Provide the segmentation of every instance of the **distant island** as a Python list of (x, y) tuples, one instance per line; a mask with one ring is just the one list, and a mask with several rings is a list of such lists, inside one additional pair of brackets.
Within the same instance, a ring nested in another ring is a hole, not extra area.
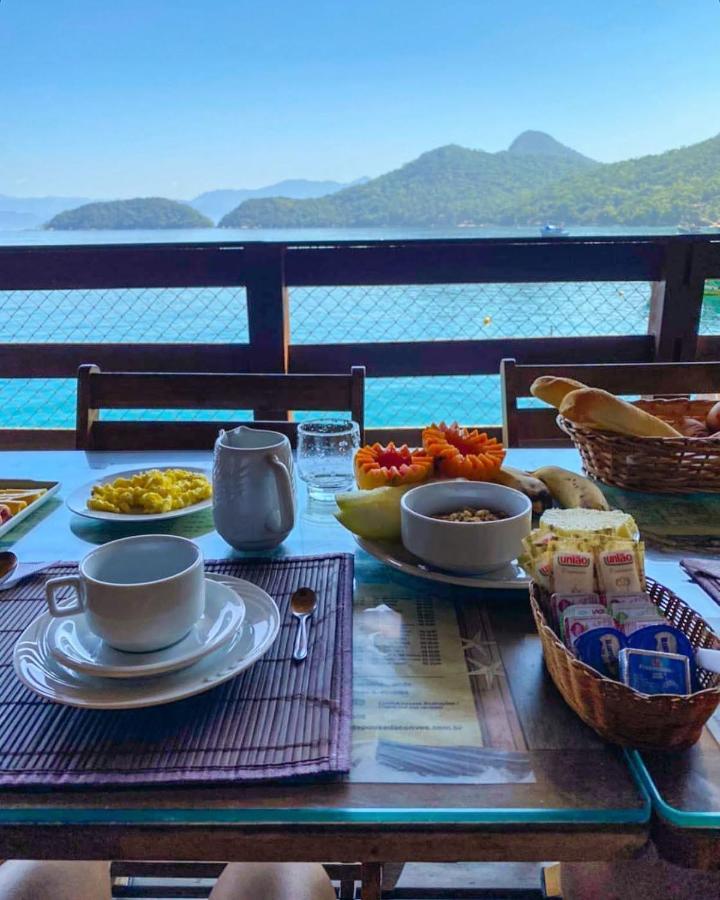
[(49, 230), (106, 230), (212, 228), (214, 223), (189, 205), (172, 200), (154, 197), (89, 203), (74, 209), (64, 211), (53, 217), (44, 227)]
[(246, 200), (219, 222), (221, 227), (266, 228), (341, 227), (416, 227), (538, 224), (547, 221), (572, 225), (677, 225), (681, 223), (713, 224), (720, 220), (720, 135), (700, 143), (660, 154), (604, 165), (584, 156), (542, 132), (525, 132), (505, 151), (491, 153), (450, 145), (430, 151), (399, 169), (327, 197), (301, 200), (282, 198)]

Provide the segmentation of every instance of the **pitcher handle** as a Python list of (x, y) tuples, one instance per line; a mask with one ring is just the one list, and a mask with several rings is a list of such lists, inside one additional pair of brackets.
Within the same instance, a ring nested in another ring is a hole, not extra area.
[(288, 468), (276, 454), (269, 454), (268, 460), (275, 476), (280, 504), (281, 522), (276, 533), (287, 533), (292, 530), (295, 518), (295, 504), (292, 480)]

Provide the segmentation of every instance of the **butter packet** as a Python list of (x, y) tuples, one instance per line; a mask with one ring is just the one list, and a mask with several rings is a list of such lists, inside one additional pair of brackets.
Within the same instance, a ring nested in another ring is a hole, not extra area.
[(664, 622), (665, 620), (663, 616), (654, 604), (649, 600), (645, 603), (634, 603), (626, 604), (621, 601), (617, 602), (611, 602), (610, 607), (610, 611), (618, 626), (624, 626), (630, 623), (642, 621), (648, 623)]
[(614, 680), (618, 680), (618, 658), (620, 650), (626, 646), (626, 638), (620, 631), (612, 627), (601, 627), (591, 629), (580, 635), (575, 640), (574, 649), (579, 659), (603, 675)]
[(691, 692), (690, 662), (687, 656), (626, 647), (619, 651), (619, 666), (621, 681), (643, 694), (670, 694), (687, 695)]
[(613, 627), (614, 623), (604, 606), (580, 605), (575, 605), (567, 608), (563, 613), (561, 619), (561, 632), (563, 641), (569, 649), (574, 650), (574, 642), (582, 634), (591, 629), (601, 627)]
[(573, 605), (607, 606), (607, 602), (605, 598), (595, 593), (591, 593), (584, 595), (571, 595), (555, 593), (551, 596), (550, 605), (551, 615), (554, 626), (558, 631), (562, 615), (567, 608)]
[(617, 597), (627, 595), (635, 595), (641, 593), (643, 589), (643, 582), (641, 570), (641, 559), (638, 546), (629, 541), (613, 541), (607, 547), (598, 549), (597, 556), (597, 571), (600, 590), (608, 597)]

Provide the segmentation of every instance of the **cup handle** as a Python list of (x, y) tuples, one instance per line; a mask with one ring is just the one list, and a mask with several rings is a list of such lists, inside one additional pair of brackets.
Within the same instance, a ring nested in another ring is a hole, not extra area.
[[(85, 592), (83, 580), (75, 575), (71, 575), (49, 579), (45, 584), (45, 594), (50, 613), (55, 617), (66, 617), (83, 611), (85, 604)], [(75, 592), (75, 602), (68, 605), (58, 606), (55, 596), (56, 590), (63, 587), (72, 587)]]
[(270, 454), (267, 459), (275, 476), (280, 504), (281, 521), (280, 526), (275, 533), (287, 533), (293, 528), (295, 517), (295, 506), (293, 486), (291, 477), (287, 467), (276, 454)]

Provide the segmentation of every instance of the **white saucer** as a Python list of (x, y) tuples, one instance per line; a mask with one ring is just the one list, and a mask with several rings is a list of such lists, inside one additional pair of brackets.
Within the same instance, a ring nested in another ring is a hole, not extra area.
[(242, 624), (245, 614), (245, 606), (241, 597), (230, 586), (206, 579), (206, 604), (203, 616), (193, 627), (187, 636), (175, 644), (153, 652), (137, 653), (124, 652), (111, 647), (91, 631), (82, 613), (68, 618), (52, 618), (47, 628), (46, 642), (52, 656), (65, 666), (82, 673), (110, 678), (135, 678), (161, 674), (185, 667), (222, 646)]
[(43, 614), (31, 623), (18, 640), (14, 648), (13, 665), (18, 678), (33, 692), (58, 703), (84, 708), (107, 709), (132, 709), (164, 704), (202, 693), (233, 677), (249, 667), (267, 652), (277, 636), (280, 625), (280, 615), (276, 605), (270, 596), (254, 584), (231, 576), (211, 576), (211, 580), (228, 584), (243, 598), (245, 605), (245, 619), (243, 625), (225, 645), (188, 667), (155, 677), (120, 680), (93, 677), (70, 670), (61, 665), (52, 657), (46, 639), (48, 614)]
[(486, 590), (499, 590), (526, 589), (530, 580), (516, 562), (511, 562), (500, 568), (477, 575), (459, 575), (433, 568), (411, 553), (399, 542), (375, 541), (355, 536), (355, 540), (364, 550), (376, 559), (394, 569), (403, 573), (428, 580)]

